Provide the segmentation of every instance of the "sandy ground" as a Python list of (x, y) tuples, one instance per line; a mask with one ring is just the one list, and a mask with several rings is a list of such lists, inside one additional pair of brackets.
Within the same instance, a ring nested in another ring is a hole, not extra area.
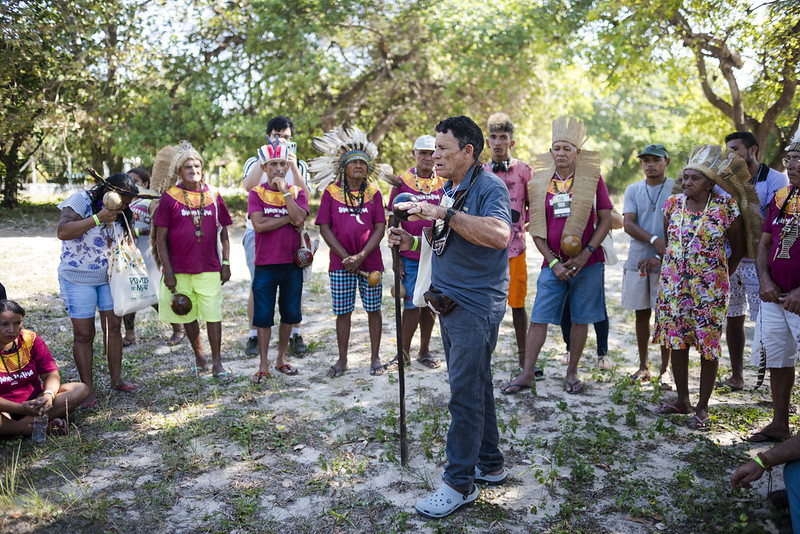
[[(239, 228), (232, 234), (232, 280), (224, 286), (223, 361), (238, 379), (226, 386), (218, 386), (205, 377), (189, 399), (175, 403), (175, 396), (189, 379), (179, 374), (194, 362), (187, 344), (170, 349), (160, 342), (167, 332), (150, 309), (139, 314), (140, 342), (125, 354), (140, 363), (130, 368), (144, 388), (141, 396), (121, 398), (104, 389), (107, 375), (99, 375), (101, 410), (74, 417), (83, 440), (100, 440), (105, 456), (91, 456), (84, 470), (56, 481), (60, 501), (111, 502), (98, 519), (96, 514), (80, 523), (89, 530), (187, 532), (226, 531), (347, 532), (410, 531), (529, 532), (544, 531), (627, 532), (676, 531), (687, 522), (684, 509), (669, 505), (676, 500), (675, 476), (693, 462), (685, 455), (696, 447), (695, 438), (683, 424), (666, 424), (674, 431), (647, 435), (659, 418), (651, 412), (657, 404), (645, 402), (632, 426), (625, 421), (626, 404), (612, 401), (612, 391), (638, 366), (632, 313), (619, 306), (623, 263), (606, 269), (606, 298), (611, 319), (610, 350), (612, 371), (597, 370), (592, 329), (581, 367), (586, 392), (568, 396), (563, 389), (563, 343), (552, 325), (540, 359), (547, 378), (537, 384), (537, 394), (499, 395), (499, 388), (516, 370), (516, 346), (510, 310), (502, 324), (493, 366), (499, 417), (504, 427), (501, 445), (513, 477), (508, 485), (483, 491), (480, 502), (442, 522), (421, 520), (412, 510), (416, 500), (438, 485), (445, 460), (443, 446), (448, 390), (446, 366), (431, 371), (416, 363), (406, 372), (409, 448), (408, 467), (401, 468), (395, 429), (398, 393), (397, 372), (371, 378), (366, 317), (358, 303), (353, 318), (349, 372), (330, 380), (324, 373), (337, 356), (326, 271), (328, 256), (324, 243), (314, 262), (314, 275), (305, 292), (303, 334), (316, 350), (304, 359), (289, 359), (301, 369), (298, 377), (278, 377), (265, 387), (252, 386), (248, 378), (257, 368), (257, 359), (243, 354), (247, 323), (244, 314), (249, 282)], [(47, 316), (29, 317), (27, 325), (58, 339), (56, 346), (68, 347), (71, 331), (59, 297), (56, 271), (60, 243), (49, 230), (27, 232), (16, 227), (0, 231), (0, 277), (11, 297)], [(217, 435), (211, 430), (190, 433), (187, 441), (175, 443), (165, 438), (178, 427), (238, 409), (266, 415), (269, 424), (252, 432), (249, 446)], [(619, 434), (620, 449), (600, 456), (587, 452), (593, 477), (582, 487), (571, 486), (570, 455), (581, 453), (564, 446), (576, 434), (596, 440), (601, 431)], [(624, 480), (640, 480), (663, 495), (666, 515), (634, 516), (616, 501), (621, 497), (609, 474), (624, 472)], [(394, 356), (396, 343), (394, 307), (388, 287), (392, 280), (391, 255), (382, 243), (385, 262), (382, 355), (383, 362)], [(722, 424), (702, 439), (737, 456), (767, 448), (741, 446), (742, 429)], [(246, 495), (253, 489), (256, 523), (231, 514), (231, 495)], [(532, 307), (541, 258), (528, 238), (529, 285), (528, 310)], [(711, 413), (719, 406), (753, 402), (751, 397), (713, 395)], [(76, 379), (70, 353), (62, 350), (55, 355), (66, 377)], [(162, 508), (145, 506), (148, 493), (169, 488)], [(726, 466), (716, 477), (697, 477), (694, 484), (719, 486), (730, 471)], [(569, 515), (562, 511), (574, 491), (582, 494), (585, 502)], [(628, 237), (618, 230), (614, 238), (621, 261), (626, 255)], [(171, 461), (169, 442), (182, 451), (189, 464)], [(432, 351), (444, 359), (437, 326), (434, 330)], [(16, 521), (14, 530), (30, 531), (37, 522)], [(693, 367), (690, 387), (696, 399), (698, 366)], [(766, 481), (758, 482), (755, 493), (766, 495)], [(644, 385), (643, 395), (657, 397), (651, 385)], [(754, 371), (747, 368), (746, 382), (755, 383)], [(687, 531), (708, 531), (701, 522)], [(778, 531), (767, 519), (760, 527)], [(651, 368), (658, 351), (651, 347)], [(783, 485), (778, 472), (774, 484)]]

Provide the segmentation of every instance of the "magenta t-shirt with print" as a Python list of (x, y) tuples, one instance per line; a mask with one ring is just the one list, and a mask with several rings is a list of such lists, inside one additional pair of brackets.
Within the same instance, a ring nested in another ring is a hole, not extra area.
[[(555, 218), (551, 200), (556, 192), (555, 183), (558, 179), (554, 174), (547, 192), (545, 205), (548, 236), (548, 246), (563, 262), (569, 258), (561, 250), (561, 240), (567, 217)], [(596, 210), (612, 210), (613, 206), (606, 186), (601, 176), (598, 182), (595, 197)], [(581, 240), (584, 247), (588, 244), (593, 234), (597, 220), (596, 212), (592, 210)], [(603, 254), (602, 247), (598, 246), (585, 265), (587, 267), (605, 260)], [(542, 268), (547, 267), (547, 262), (543, 261)]]
[[(173, 272), (183, 274), (197, 274), (207, 272), (220, 272), (221, 266), (217, 248), (217, 220), (221, 227), (231, 226), (232, 221), (221, 195), (214, 189), (215, 202), (206, 184), (202, 184), (202, 191), (186, 191), (179, 185), (169, 188), (162, 196), (152, 225), (168, 229), (168, 241)], [(187, 205), (187, 196), (190, 207), (199, 208), (201, 201), (205, 207), (201, 226), (203, 234), (199, 242), (195, 234), (196, 228), (191, 215), (191, 211)]]
[[(381, 194), (377, 187), (370, 182), (364, 194), (364, 202), (360, 213), (353, 214), (345, 202), (344, 195), (340, 181), (328, 186), (322, 196), (319, 209), (315, 223), (319, 225), (326, 224), (330, 226), (333, 234), (349, 254), (357, 254), (362, 250), (375, 231), (374, 224), (386, 224), (386, 219)], [(361, 270), (367, 272), (384, 270), (381, 254), (380, 247), (376, 247), (365, 259), (361, 266)], [(335, 271), (344, 270), (341, 258), (331, 250), (329, 271)]]
[[(411, 193), (421, 202), (426, 202), (437, 206), (441, 203), (442, 189), (446, 180), (435, 175), (428, 178), (415, 177), (415, 168), (412, 168), (398, 177), (401, 182), (400, 187), (393, 187), (390, 194), (387, 210), (391, 210), (395, 197), (401, 193)], [(401, 221), (400, 227), (414, 236), (421, 236), (423, 229), (433, 225), (433, 220), (420, 220), (416, 221)], [(420, 253), (419, 249), (415, 251), (401, 251), (400, 256), (419, 262)]]
[[(255, 236), (255, 265), (268, 265), (289, 264), (294, 262), (294, 252), (300, 248), (300, 235), (295, 227), (289, 223), (274, 230), (260, 233), (256, 231)], [(248, 216), (255, 212), (261, 212), (267, 217), (279, 218), (289, 215), (284, 196), (280, 191), (270, 188), (264, 183), (250, 190), (248, 198)], [(304, 190), (290, 185), (289, 190), (299, 207), (309, 213), (308, 203)]]
[(11, 351), (3, 351), (2, 364), (0, 368), (0, 397), (11, 402), (20, 403), (39, 396), (44, 390), (39, 375), (57, 372), (58, 368), (45, 342), (35, 332), (23, 329), (16, 340), (16, 348)]
[[(511, 235), (508, 247), (508, 258), (514, 258), (526, 251), (526, 234), (525, 225), (529, 220), (529, 208), (528, 185), (532, 175), (532, 170), (530, 165), (513, 158), (508, 171), (502, 171), (494, 172), (505, 184), (509, 192), (512, 220)], [(492, 162), (490, 161), (484, 164), (484, 170), (492, 172)]]

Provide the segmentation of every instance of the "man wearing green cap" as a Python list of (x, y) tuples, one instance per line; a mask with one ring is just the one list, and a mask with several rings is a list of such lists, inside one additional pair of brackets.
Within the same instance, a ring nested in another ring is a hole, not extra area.
[[(650, 380), (648, 345), (650, 337), (650, 325), (651, 309), (655, 308), (662, 259), (666, 246), (664, 231), (664, 214), (662, 209), (667, 199), (671, 194), (674, 180), (665, 176), (665, 171), (670, 161), (667, 151), (663, 144), (649, 144), (638, 155), (645, 179), (629, 185), (625, 190), (623, 213), (625, 232), (631, 236), (630, 248), (624, 267), (622, 291), (622, 306), (635, 311), (635, 325), (640, 364), (639, 368), (631, 377), (632, 382), (644, 382)], [(668, 389), (670, 381), (668, 371), (670, 352), (668, 348), (662, 347), (660, 374), (662, 387)]]

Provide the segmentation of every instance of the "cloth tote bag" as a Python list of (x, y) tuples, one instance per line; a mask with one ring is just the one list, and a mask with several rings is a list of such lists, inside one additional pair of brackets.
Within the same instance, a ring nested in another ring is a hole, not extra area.
[(420, 239), (421, 244), (420, 253), (420, 257), (416, 282), (412, 301), (415, 306), (419, 308), (423, 308), (427, 307), (427, 303), (424, 298), (424, 294), (430, 289), (432, 269), (431, 263), (432, 259), (432, 248), (426, 236), (424, 230)]
[(129, 240), (124, 238), (117, 224), (114, 224), (114, 240), (109, 259), (109, 284), (114, 306), (114, 315), (121, 316), (141, 310), (158, 302), (157, 284), (150, 275), (141, 253)]

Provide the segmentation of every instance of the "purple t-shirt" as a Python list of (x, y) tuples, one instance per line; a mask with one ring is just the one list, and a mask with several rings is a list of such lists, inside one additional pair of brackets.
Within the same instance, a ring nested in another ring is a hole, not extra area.
[[(800, 190), (796, 187), (791, 185), (777, 191), (769, 204), (762, 232), (772, 234), (772, 244), (769, 255), (769, 265), (770, 275), (773, 280), (780, 288), (782, 293), (787, 293), (800, 287), (800, 239), (796, 240), (789, 250), (790, 259), (776, 258), (781, 249), (781, 233), (786, 223), (795, 224), (800, 224)], [(788, 203), (780, 215), (781, 207), (786, 203), (789, 198)]]
[[(315, 223), (319, 225), (329, 225), (334, 235), (349, 254), (356, 254), (361, 251), (376, 230), (374, 226), (378, 224), (386, 224), (386, 219), (381, 194), (377, 187), (370, 183), (364, 194), (363, 206), (360, 213), (353, 214), (345, 201), (344, 193), (341, 187), (341, 180), (328, 186), (322, 196), (319, 209)], [(364, 259), (360, 269), (367, 272), (384, 270), (380, 249), (377, 247)], [(344, 270), (341, 258), (331, 250), (329, 271)]]
[[(555, 183), (560, 181), (558, 177), (554, 175), (548, 188), (545, 205), (548, 236), (547, 241), (550, 248), (563, 262), (569, 258), (561, 252), (561, 240), (567, 217), (559, 218), (554, 218), (554, 210), (550, 201), (560, 186)], [(613, 210), (613, 205), (610, 199), (606, 185), (601, 177), (598, 182), (595, 198), (596, 210)], [(588, 244), (594, 231), (597, 220), (596, 211), (592, 210), (581, 240), (584, 247)], [(598, 246), (586, 263), (585, 267), (604, 261), (602, 247)], [(543, 261), (542, 268), (547, 267), (547, 262)], [(572, 183), (572, 177), (565, 182)], [(568, 188), (571, 198), (571, 184)]]
[[(217, 225), (224, 227), (232, 225), (232, 221), (221, 195), (215, 189), (211, 194), (207, 184), (202, 184), (202, 192), (185, 190), (179, 185), (169, 188), (162, 196), (153, 221), (154, 226), (165, 228), (169, 230), (167, 239), (173, 272), (184, 274), (197, 274), (205, 272), (220, 272), (221, 266), (217, 248)], [(203, 234), (199, 241), (195, 233), (197, 229), (192, 218), (191, 210), (187, 206), (187, 196), (189, 206), (198, 208), (202, 200), (204, 208), (201, 226)]]
[[(401, 193), (411, 193), (420, 201), (438, 206), (441, 201), (442, 194), (441, 190), (446, 180), (435, 175), (428, 178), (415, 177), (415, 166), (398, 177), (401, 182), (400, 187), (392, 187), (387, 208), (390, 211), (396, 196)], [(414, 236), (421, 236), (423, 229), (433, 225), (433, 220), (420, 220), (416, 221), (401, 221), (400, 227)], [(419, 262), (420, 253), (419, 249), (415, 251), (401, 251), (400, 256)]]
[[(294, 252), (300, 248), (300, 235), (295, 227), (289, 223), (272, 231), (255, 233), (255, 265), (273, 265), (294, 263)], [(264, 183), (250, 190), (248, 200), (248, 216), (255, 212), (261, 212), (267, 217), (279, 218), (289, 215), (285, 199), (280, 191), (270, 188)], [(289, 191), (295, 199), (297, 205), (308, 213), (308, 203), (304, 190), (289, 185)]]
[(2, 365), (0, 365), (0, 397), (9, 401), (20, 403), (39, 396), (43, 391), (43, 387), (39, 378), (40, 375), (59, 371), (58, 367), (44, 341), (35, 332), (23, 329), (16, 341), (16, 349), (8, 352), (2, 351)]
[[(512, 221), (511, 236), (508, 248), (508, 258), (514, 258), (526, 251), (526, 236), (525, 225), (529, 220), (529, 208), (528, 185), (532, 175), (532, 170), (529, 165), (516, 159), (512, 159), (508, 171), (500, 171), (494, 172), (505, 184), (509, 191)], [(485, 170), (492, 172), (492, 161), (483, 164)]]

